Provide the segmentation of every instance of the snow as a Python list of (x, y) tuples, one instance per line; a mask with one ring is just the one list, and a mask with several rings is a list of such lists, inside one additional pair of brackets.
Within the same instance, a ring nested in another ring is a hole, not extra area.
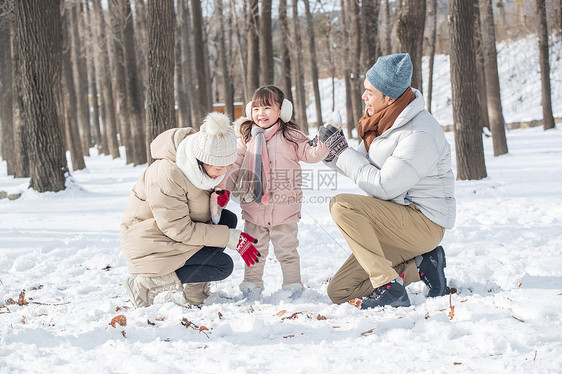
[[(264, 298), (253, 305), (244, 304), (238, 287), (243, 275), (243, 261), (235, 251), (227, 250), (236, 263), (232, 277), (212, 284), (212, 294), (203, 307), (190, 309), (178, 305), (180, 293), (158, 295), (154, 306), (135, 310), (121, 284), (128, 274), (119, 246), (119, 224), (131, 187), (147, 166), (126, 166), (123, 160), (94, 154), (86, 159), (87, 170), (73, 172), (66, 191), (40, 194), (28, 189), (29, 179), (16, 179), (6, 175), (6, 162), (0, 162), (0, 191), (24, 194), (17, 200), (0, 199), (0, 372), (12, 372), (205, 373), (345, 373), (354, 371), (407, 372), (559, 372), (562, 365), (562, 256), (562, 131), (536, 128), (507, 131), (509, 154), (494, 158), (491, 138), (483, 137), (488, 177), (480, 181), (456, 181), (458, 217), (455, 228), (447, 231), (443, 243), (447, 256), (446, 277), (457, 294), (426, 300), (421, 282), (407, 287), (413, 306), (406, 308), (384, 308), (362, 311), (347, 304), (334, 306), (326, 295), (327, 282), (351, 252), (328, 212), (328, 199), (338, 193), (362, 193), (348, 178), (333, 175), (321, 164), (302, 166), (312, 181), (304, 191), (303, 217), (299, 225), (301, 264), (306, 289), (300, 299), (292, 302), (281, 288), (281, 269), (272, 254), (266, 261)], [(540, 80), (527, 76), (539, 103), (525, 95), (518, 111), (505, 105), (506, 117), (513, 121), (540, 118)], [(519, 84), (501, 82), (506, 99), (517, 95), (504, 87), (519, 88)], [(28, 305), (8, 304), (7, 299), (17, 300), (23, 289)], [(127, 326), (109, 325), (118, 314), (126, 316)], [(560, 87), (552, 104), (561, 115)], [(449, 142), (454, 147), (453, 133), (445, 133)], [(228, 207), (239, 214), (239, 207), (233, 202)]]
[[(2, 304), (24, 291), (28, 306), (6, 305), (0, 308), (0, 369), (4, 372), (37, 372), (49, 368), (70, 372), (77, 370), (104, 372), (232, 372), (239, 373), (272, 372), (307, 373), (313, 371), (335, 373), (375, 366), (384, 372), (396, 371), (447, 372), (453, 370), (519, 372), (556, 372), (562, 363), (562, 314), (562, 259), (559, 254), (562, 243), (562, 135), (559, 129), (544, 132), (541, 127), (508, 132), (509, 155), (493, 158), (491, 138), (484, 139), (488, 177), (481, 181), (457, 181), (458, 219), (455, 228), (447, 232), (443, 242), (447, 252), (446, 274), (450, 285), (459, 291), (455, 295), (426, 300), (424, 287), (418, 283), (408, 287), (413, 307), (360, 311), (349, 305), (332, 305), (326, 294), (327, 282), (350, 253), (328, 212), (327, 200), (336, 193), (360, 192), (347, 178), (337, 176), (337, 191), (329, 185), (317, 183), (325, 171), (321, 164), (303, 166), (316, 183), (311, 191), (307, 189), (299, 235), (305, 293), (293, 303), (280, 288), (281, 278), (279, 264), (270, 256), (266, 266), (264, 299), (252, 306), (243, 304), (237, 287), (243, 276), (243, 262), (235, 252), (228, 250), (236, 262), (233, 276), (212, 286), (213, 294), (202, 309), (186, 309), (161, 295), (150, 308), (133, 309), (121, 283), (128, 273), (119, 248), (119, 223), (131, 186), (145, 168), (126, 166), (122, 159), (113, 160), (108, 156), (92, 156), (87, 159), (88, 170), (74, 172), (69, 188), (62, 192), (40, 194), (27, 189), (17, 201), (0, 200), (0, 270)], [(29, 181), (6, 176), (5, 162), (1, 163), (0, 190), (22, 191)], [(127, 326), (110, 327), (111, 318), (121, 314), (127, 317)], [(182, 318), (210, 329), (204, 333), (181, 325)], [(180, 294), (168, 295), (172, 301), (179, 301)], [(454, 144), (452, 133), (446, 133), (449, 141)], [(448, 317), (454, 305), (454, 317)]]

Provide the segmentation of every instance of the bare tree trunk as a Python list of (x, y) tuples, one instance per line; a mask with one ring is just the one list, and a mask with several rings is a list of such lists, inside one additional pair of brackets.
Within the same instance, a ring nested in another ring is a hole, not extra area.
[(305, 7), (306, 21), (309, 46), (309, 53), (311, 72), (311, 78), (312, 82), (315, 101), (316, 117), (316, 126), (318, 127), (323, 124), (321, 103), (321, 99), (318, 80), (319, 78), (317, 60), (314, 31), (312, 16), (310, 10), (309, 0), (303, 0)]
[(562, 0), (558, 0), (558, 36), (562, 37)]
[(427, 110), (431, 113), (432, 100), (433, 88), (433, 78), (435, 57), (436, 43), (437, 20), (438, 4), (437, 0), (429, 0), (430, 4), (428, 12), (429, 28), (429, 33), (430, 39), (428, 44), (430, 48), (429, 65), (428, 90), (427, 95), (425, 95), (427, 102)]
[[(213, 102), (212, 87), (212, 83), (214, 79), (214, 71), (211, 70), (211, 63), (216, 66), (217, 62), (215, 57), (211, 58), (209, 54), (209, 44), (210, 44), (208, 32), (206, 25), (202, 23), (203, 38), (203, 58), (206, 77), (205, 81), (206, 87), (207, 97), (205, 116), (208, 112), (213, 110)], [(202, 22), (205, 20), (202, 17)]]
[(72, 31), (70, 29), (71, 9), (66, 9), (63, 21), (64, 25), (63, 42), (62, 67), (62, 87), (63, 95), (58, 98), (59, 102), (59, 112), (62, 116), (64, 121), (67, 144), (70, 153), (73, 171), (84, 169), (86, 166), (84, 161), (83, 146), (78, 129), (77, 112), (77, 97), (75, 89), (75, 84), (73, 80), (72, 48), (70, 40), (70, 35)]
[(281, 32), (281, 70), (282, 68), (281, 86), (287, 100), (293, 102), (291, 71), (291, 59), (289, 49), (289, 44), (291, 39), (291, 35), (289, 30), (287, 18), (287, 0), (279, 0), (279, 21)]
[(475, 80), (466, 78), (476, 76), (476, 66), (474, 50), (474, 14), (472, 1), (460, 0), (449, 0), (449, 21), (451, 86), (452, 92), (453, 116), (455, 135), (455, 145), (457, 161), (457, 178), (461, 180), (478, 180), (487, 176), (486, 171), (477, 98), (477, 88)]
[(341, 60), (343, 73), (344, 77), (345, 91), (346, 125), (348, 138), (352, 138), (352, 131), (355, 126), (352, 100), (353, 92), (350, 77), (351, 73), (350, 64), (351, 66), (351, 61), (349, 41), (349, 33), (347, 25), (348, 15), (348, 11), (346, 8), (345, 0), (340, 0), (341, 15), (340, 20), (343, 37), (343, 56)]
[(22, 72), (22, 58), (18, 50), (20, 33), (15, 31), (17, 27), (16, 23), (15, 10), (12, 9), (11, 14), (10, 21), (12, 68), (12, 95), (14, 140), (14, 175), (16, 178), (29, 177), (30, 173), (29, 168), (29, 161), (27, 140), (29, 136), (27, 133), (30, 130), (23, 125), (20, 109), (24, 106), (23, 99), (23, 92), (24, 92)]
[[(247, 57), (248, 59), (247, 50), (247, 42), (246, 38), (242, 37), (242, 33), (239, 18), (236, 11), (235, 4), (235, 0), (230, 0), (230, 12), (232, 13), (233, 25), (235, 32), (237, 43), (237, 51), (240, 61), (242, 75), (243, 101), (246, 102), (251, 99), (252, 92), (250, 92), (248, 84), (248, 70)], [(247, 30), (246, 28), (244, 30), (247, 34)]]
[(392, 24), (391, 20), (391, 16), (389, 0), (383, 0), (384, 2), (384, 40), (383, 47), (384, 45), (383, 52), (386, 56), (392, 53), (391, 40)]
[(110, 73), (110, 65), (108, 53), (108, 41), (105, 30), (106, 26), (103, 11), (100, 0), (94, 0), (94, 14), (96, 15), (97, 37), (98, 43), (93, 43), (97, 46), (96, 53), (96, 70), (99, 76), (99, 85), (101, 88), (101, 94), (103, 108), (102, 113), (104, 136), (109, 152), (114, 159), (120, 157), (117, 136), (117, 130), (114, 93)]
[(190, 113), (186, 112), (187, 106), (186, 107), (187, 96), (185, 80), (185, 75), (182, 66), (182, 30), (183, 24), (181, 6), (181, 1), (177, 1), (176, 8), (175, 50), (175, 79), (174, 83), (176, 110), (176, 118), (178, 127), (184, 127), (188, 117), (190, 117)]
[(234, 120), (234, 109), (229, 70), (228, 71), (227, 53), (228, 53), (225, 42), (224, 19), (223, 13), (222, 0), (215, 0), (215, 7), (218, 20), (218, 35), (220, 66), (223, 84), (225, 112), (230, 119)]
[(10, 13), (7, 9), (8, 4), (8, 0), (0, 0), (0, 117), (1, 131), (2, 142), (1, 140), (2, 159), (7, 162), (7, 174), (12, 175), (15, 173), (14, 168), (14, 157), (13, 136), (14, 130), (13, 123), (12, 82), (12, 67), (10, 37)]
[(142, 98), (144, 103), (146, 94), (148, 82), (148, 75), (147, 58), (148, 54), (147, 49), (147, 33), (146, 12), (146, 8), (144, 0), (134, 0), (135, 7), (134, 10), (135, 18), (134, 16), (135, 26), (135, 32), (137, 51), (137, 59), (139, 75), (140, 87), (142, 87)]
[(192, 93), (196, 99), (192, 106), (194, 112), (193, 125), (198, 129), (207, 113), (210, 109), (208, 105), (207, 78), (205, 64), (205, 54), (204, 50), (205, 46), (203, 40), (203, 23), (201, 4), (200, 0), (191, 0), (191, 10), (193, 25), (193, 33), (194, 41), (193, 48), (195, 59), (195, 67), (196, 83), (195, 92)]
[(501, 102), (501, 97), (498, 70), (497, 67), (497, 56), (492, 4), (491, 0), (480, 0), (480, 12), (482, 32), (482, 44), (484, 51), (484, 58), (488, 115), (493, 140), (494, 156), (497, 156), (508, 153), (507, 143), (505, 133), (505, 127)]
[(69, 25), (71, 50), (72, 72), (76, 95), (76, 105), (78, 126), (82, 151), (83, 155), (89, 155), (89, 149), (92, 144), (91, 132), (89, 120), (88, 93), (86, 63), (81, 51), (82, 50), (79, 35), (78, 13), (81, 7), (80, 4), (72, 4), (67, 10), (69, 13)]
[(363, 39), (363, 43), (364, 52), (362, 58), (362, 69), (369, 69), (376, 61), (378, 57), (379, 45), (378, 47), (379, 34), (378, 23), (380, 7), (380, 0), (362, 0), (361, 9), (361, 16), (364, 29), (363, 35), (367, 35), (367, 37)]
[(134, 148), (130, 124), (130, 108), (129, 97), (126, 93), (126, 87), (123, 44), (124, 44), (123, 34), (124, 18), (125, 14), (123, 4), (125, 0), (109, 0), (108, 4), (111, 17), (111, 27), (112, 33), (110, 33), (109, 44), (112, 63), (111, 75), (115, 90), (114, 93), (119, 104), (118, 116), (120, 127), (119, 133), (121, 142), (125, 147), (126, 152), (126, 164), (134, 163)]
[(480, 10), (478, 4), (478, 0), (472, 0), (474, 4), (474, 9), (475, 23), (474, 27), (475, 31), (475, 36), (474, 40), (475, 44), (476, 60), (478, 87), (478, 99), (480, 107), (480, 111), (482, 124), (482, 128), (486, 127), (486, 128), (490, 129), (488, 112), (487, 102), (488, 103), (485, 71), (486, 67), (485, 64), (484, 49), (482, 45), (482, 30), (480, 18)]
[(186, 106), (185, 110), (188, 114), (185, 125), (189, 127), (198, 128), (199, 124), (195, 120), (197, 101), (196, 85), (193, 76), (193, 69), (194, 63), (192, 57), (192, 52), (193, 50), (191, 40), (192, 31), (191, 22), (191, 15), (188, 0), (180, 0), (182, 21), (181, 26), (182, 30), (180, 39), (182, 46), (181, 51), (182, 69), (186, 92), (185, 102), (182, 104)]
[(350, 25), (349, 42), (351, 54), (351, 74), (349, 75), (351, 87), (351, 100), (353, 108), (353, 125), (355, 126), (363, 114), (363, 102), (361, 98), (361, 94), (363, 83), (362, 75), (360, 69), (362, 39), (360, 31), (361, 29), (360, 21), (359, 2), (358, 0), (348, 0), (348, 6), (347, 19)]
[[(174, 92), (173, 88), (174, 70), (174, 39), (175, 23), (174, 0), (149, 0), (147, 12), (148, 56), (148, 62), (149, 82), (147, 96), (147, 149), (154, 138), (162, 132), (176, 126), (174, 104)], [(150, 162), (152, 162), (152, 156), (148, 155)], [(198, 3), (200, 0), (196, 0), (191, 3)]]
[[(295, 70), (296, 100), (295, 106), (296, 110), (296, 120), (302, 131), (308, 134), (308, 125), (306, 113), (306, 99), (304, 83), (304, 75), (302, 61), (303, 60), (301, 48), (294, 48)], [(292, 0), (292, 10), (293, 18), (292, 16), (293, 30), (293, 41), (295, 46), (300, 46), (301, 44), (298, 11), (298, 0)]]
[(23, 102), (20, 109), (22, 126), (28, 129), (27, 134), (27, 152), (29, 156), (30, 174), (30, 187), (40, 192), (65, 190), (66, 174), (68, 170), (62, 142), (61, 122), (57, 109), (57, 94), (60, 89), (62, 46), (62, 23), (60, 1), (29, 0), (15, 2), (16, 33), (18, 34), (15, 53), (20, 55)]
[(249, 15), (247, 23), (247, 52), (248, 56), (247, 61), (248, 66), (247, 73), (247, 84), (250, 95), (259, 87), (259, 71), (260, 65), (259, 42), (259, 19), (258, 0), (247, 0), (249, 11)]
[(123, 38), (124, 58), (125, 90), (125, 94), (128, 99), (129, 120), (133, 150), (133, 165), (139, 165), (147, 162), (146, 139), (146, 132), (144, 104), (142, 92), (143, 88), (137, 68), (137, 61), (135, 53), (134, 23), (132, 17), (132, 12), (130, 0), (124, 0), (121, 4), (124, 16)]
[(108, 154), (109, 152), (105, 138), (102, 134), (100, 120), (100, 109), (98, 97), (98, 90), (96, 77), (99, 75), (96, 72), (96, 57), (95, 44), (94, 40), (97, 40), (95, 30), (96, 25), (94, 16), (88, 5), (88, 0), (84, 0), (84, 4), (87, 17), (87, 24), (86, 28), (87, 32), (87, 44), (86, 48), (87, 56), (87, 72), (90, 103), (92, 107), (92, 124), (94, 136), (94, 141), (97, 146), (99, 154)]
[(541, 99), (543, 111), (543, 126), (544, 130), (553, 129), (555, 125), (552, 111), (551, 96), (550, 67), (549, 60), (548, 33), (545, 0), (536, 0), (537, 13), (539, 17), (539, 26), (537, 31), (539, 39), (539, 62), (541, 74), (541, 80), (542, 94)]
[(398, 21), (397, 28), (397, 32), (400, 43), (400, 48), (401, 52), (409, 52), (413, 65), (412, 80), (412, 86), (423, 92), (422, 75), (423, 37), (425, 24), (426, 10), (426, 0), (404, 0)]
[(273, 50), (272, 31), (271, 21), (272, 15), (271, 11), (272, 5), (272, 0), (261, 0), (261, 15), (259, 24), (260, 28), (259, 42), (260, 44), (260, 66), (261, 70), (260, 83), (262, 85), (274, 84)]

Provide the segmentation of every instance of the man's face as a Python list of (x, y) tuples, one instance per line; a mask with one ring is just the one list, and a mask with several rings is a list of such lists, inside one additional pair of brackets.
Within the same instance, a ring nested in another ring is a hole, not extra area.
[(366, 107), (366, 111), (369, 116), (371, 116), (376, 113), (387, 107), (388, 105), (392, 104), (395, 100), (389, 97), (384, 95), (378, 90), (366, 79), (364, 81), (364, 86), (365, 90), (362, 96), (362, 100), (364, 101)]

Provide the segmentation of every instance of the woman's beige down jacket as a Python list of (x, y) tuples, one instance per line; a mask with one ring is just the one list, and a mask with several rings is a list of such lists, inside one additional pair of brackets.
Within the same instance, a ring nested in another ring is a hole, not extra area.
[(155, 160), (147, 169), (138, 181), (131, 192), (121, 225), (121, 248), (131, 274), (150, 277), (168, 274), (178, 269), (195, 253), (204, 246), (226, 247), (229, 236), (228, 227), (223, 225), (212, 225), (209, 204), (211, 190), (202, 190), (194, 186), (176, 164), (176, 149), (183, 139), (196, 132), (190, 128), (168, 130), (158, 136), (151, 144), (151, 155)]

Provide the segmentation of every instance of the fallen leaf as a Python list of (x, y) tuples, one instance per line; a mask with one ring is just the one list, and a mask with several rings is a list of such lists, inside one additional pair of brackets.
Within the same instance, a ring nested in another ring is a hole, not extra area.
[(164, 321), (165, 319), (165, 317), (160, 317), (155, 319), (158, 321)]
[(362, 336), (372, 333), (374, 330), (374, 329), (374, 328), (361, 333)]
[(15, 302), (12, 298), (10, 298), (6, 300), (6, 304), (16, 304), (16, 300)]
[(152, 322), (151, 322), (148, 318), (147, 320), (147, 324), (153, 326), (156, 324)]
[(107, 265), (107, 266), (101, 269), (101, 270), (108, 271), (112, 268), (110, 265)]
[(28, 303), (25, 299), (25, 291), (21, 291), (21, 292), (18, 299), (18, 305), (22, 306), (24, 305), (28, 305)]
[(333, 326), (331, 327), (335, 329), (340, 328), (340, 326)]
[(187, 318), (183, 317), (181, 321), (181, 324), (187, 328), (191, 326), (192, 325), (192, 321), (191, 323)]
[(282, 310), (280, 311), (273, 316), (283, 316), (286, 312), (286, 310)]
[(290, 334), (292, 335), (283, 336), (283, 338), (287, 339), (288, 338), (292, 338), (296, 335)]
[(210, 330), (205, 326), (200, 326), (199, 329), (199, 331)]
[(208, 348), (208, 345), (205, 345), (197, 347), (197, 349), (204, 349)]
[(302, 312), (296, 312), (291, 315), (287, 317), (283, 317), (282, 320), (289, 319), (297, 319), (299, 314), (302, 314)]
[(462, 303), (463, 303), (467, 301), (468, 301), (468, 299), (464, 299), (464, 300), (459, 301)]
[(219, 311), (218, 314), (219, 319), (222, 319), (223, 317), (222, 313)]
[(520, 322), (524, 323), (524, 320), (518, 318), (514, 316), (511, 317), (513, 318)]
[(326, 320), (327, 318), (325, 316), (318, 314), (316, 318), (318, 320)]
[(123, 315), (118, 315), (113, 318), (109, 324), (110, 325), (115, 328), (116, 328), (116, 324), (118, 324), (121, 326), (125, 326), (127, 325), (127, 321), (125, 316)]
[(124, 337), (126, 338), (126, 334), (125, 330), (122, 330), (121, 333), (123, 336)]
[(115, 310), (116, 312), (122, 309), (120, 308), (122, 307), (117, 306), (116, 306)]
[(429, 312), (427, 312), (424, 317), (426, 319), (428, 319), (430, 315), (429, 316)]
[(454, 365), (462, 365), (462, 362), (454, 362)]
[(518, 287), (521, 287), (522, 285), (522, 283), (519, 283)]
[(350, 300), (349, 299), (348, 303), (353, 306), (358, 307), (356, 308), (361, 309), (362, 301), (362, 299), (358, 298)]

